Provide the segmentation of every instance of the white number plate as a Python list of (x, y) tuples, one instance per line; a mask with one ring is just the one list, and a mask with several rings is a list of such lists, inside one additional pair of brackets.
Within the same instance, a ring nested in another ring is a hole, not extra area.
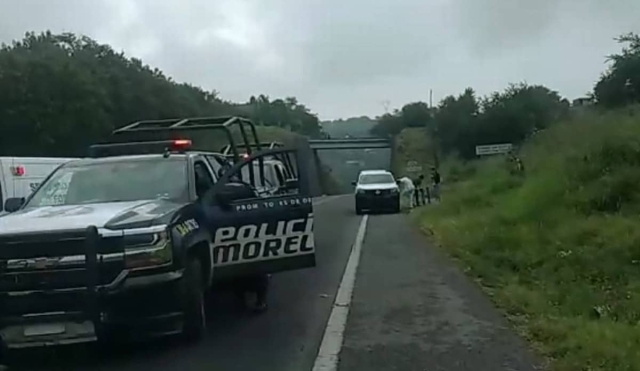
[(50, 323), (48, 324), (41, 324), (29, 325), (24, 327), (24, 336), (28, 337), (35, 336), (53, 335), (65, 333), (66, 332), (66, 328), (65, 324), (61, 323)]

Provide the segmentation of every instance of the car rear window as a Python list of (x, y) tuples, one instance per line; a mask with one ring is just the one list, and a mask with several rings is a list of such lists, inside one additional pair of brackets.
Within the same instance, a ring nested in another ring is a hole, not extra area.
[(359, 179), (359, 183), (365, 185), (369, 184), (390, 183), (394, 183), (395, 181), (392, 175), (390, 174), (380, 173), (382, 174), (365, 174), (361, 175)]

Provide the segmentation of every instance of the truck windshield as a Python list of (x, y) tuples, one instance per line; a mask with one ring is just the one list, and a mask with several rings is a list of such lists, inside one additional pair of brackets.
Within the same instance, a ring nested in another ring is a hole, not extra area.
[(395, 181), (392, 175), (388, 174), (365, 174), (360, 177), (359, 182), (360, 184), (365, 185), (371, 184), (390, 183), (395, 183)]
[(64, 205), (75, 205), (93, 203), (147, 200), (161, 198), (176, 200), (183, 200), (188, 198), (187, 173), (187, 163), (184, 158), (163, 159), (84, 163), (71, 163), (58, 169), (34, 195), (25, 207), (34, 207)]

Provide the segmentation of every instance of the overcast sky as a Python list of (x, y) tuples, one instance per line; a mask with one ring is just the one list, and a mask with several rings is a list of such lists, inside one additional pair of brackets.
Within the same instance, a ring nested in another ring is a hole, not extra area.
[(338, 0), (0, 0), (0, 42), (21, 38), (26, 31), (68, 31), (85, 34), (163, 70), (175, 79), (219, 91), (224, 99), (246, 102), (250, 95), (264, 93), (272, 97), (295, 96), (324, 119), (364, 115), (374, 116), (384, 112), (384, 101), (394, 108), (408, 102), (429, 99), (429, 89), (433, 89), (434, 104), (446, 95), (459, 93), (469, 85), (481, 94), (503, 89), (510, 82), (522, 81), (545, 85), (572, 99), (587, 93), (605, 68), (604, 57), (620, 49), (612, 38), (629, 31), (640, 32), (640, 0), (376, 0)]

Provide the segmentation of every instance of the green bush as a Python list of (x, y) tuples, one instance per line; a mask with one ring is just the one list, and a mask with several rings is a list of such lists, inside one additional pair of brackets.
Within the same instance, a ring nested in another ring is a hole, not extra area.
[[(640, 370), (640, 275), (640, 230), (637, 216), (640, 208), (640, 117), (632, 109), (603, 114), (593, 113), (580, 119), (557, 125), (536, 135), (521, 149), (521, 157), (528, 171), (524, 177), (512, 176), (504, 165), (504, 157), (479, 161), (469, 176), (449, 185), (441, 203), (419, 216), (424, 227), (432, 230), (435, 236), (491, 294), (496, 303), (507, 311), (513, 321), (544, 354), (552, 359), (555, 370)], [(457, 175), (465, 165), (459, 164), (449, 168)]]

